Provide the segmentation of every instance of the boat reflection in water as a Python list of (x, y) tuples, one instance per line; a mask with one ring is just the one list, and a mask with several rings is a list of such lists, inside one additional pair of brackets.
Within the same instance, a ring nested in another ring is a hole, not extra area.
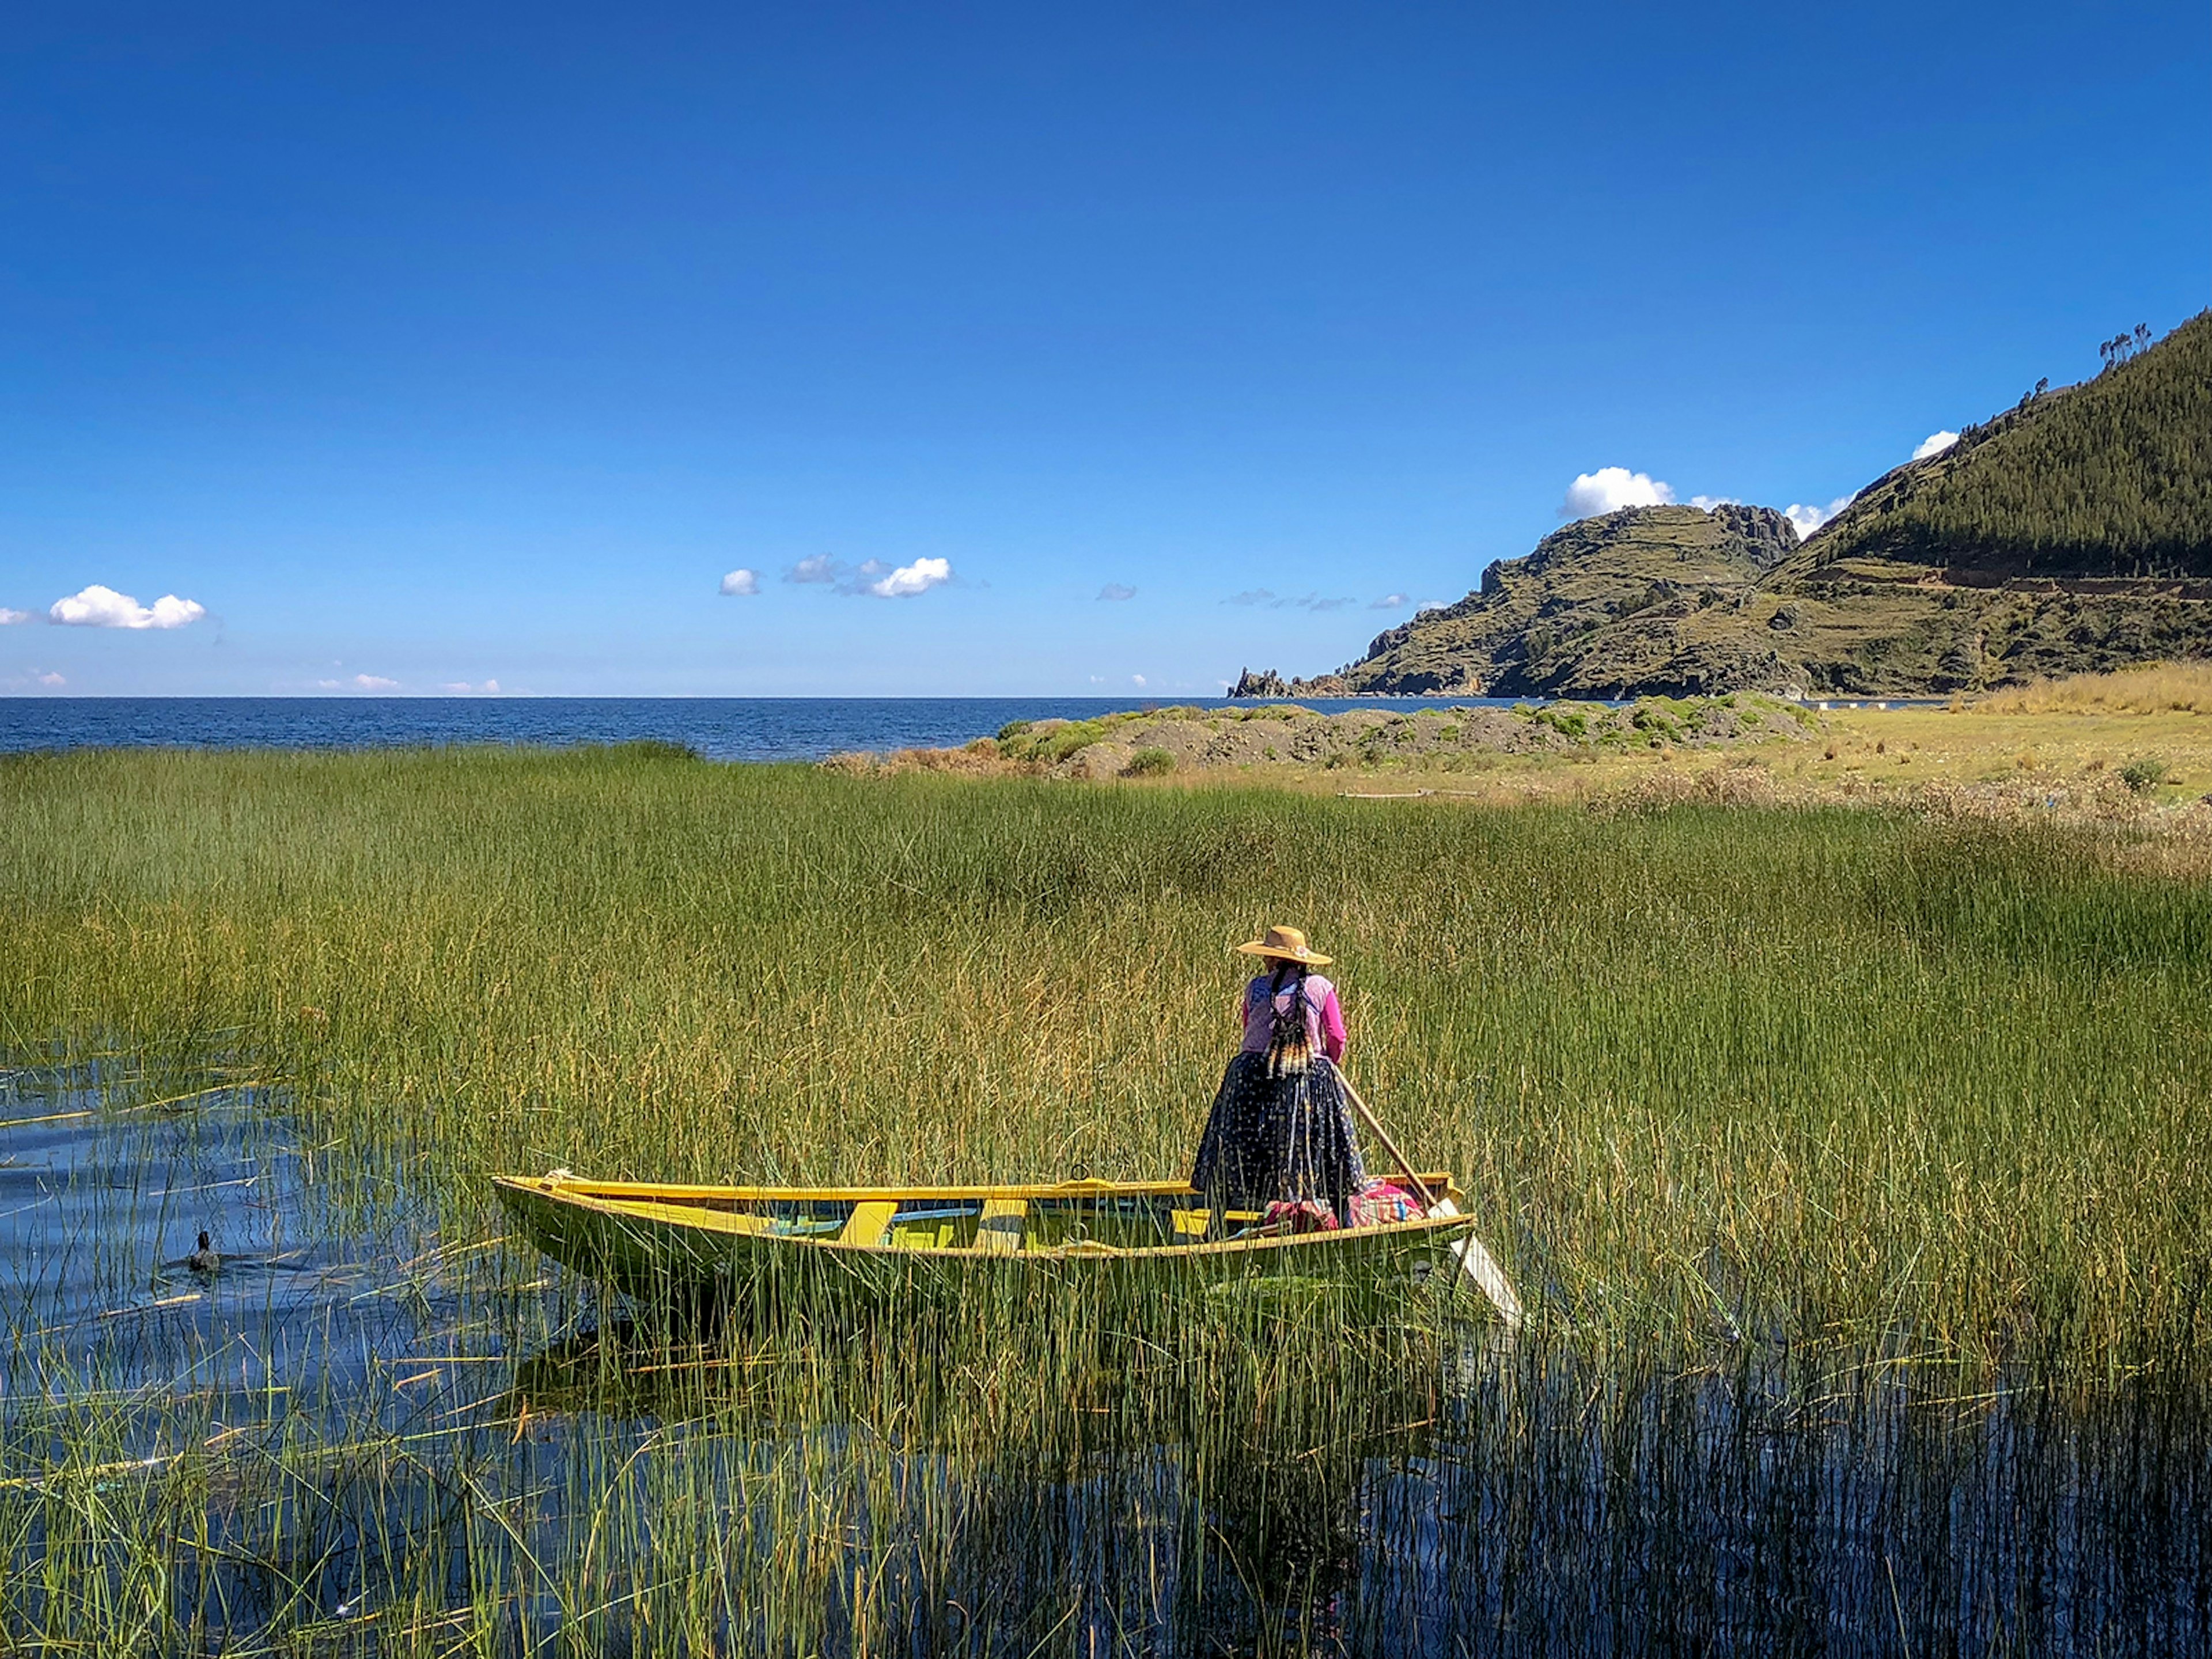
[[(914, 1650), (1191, 1651), (1329, 1649), (1347, 1638), (1368, 1549), (1364, 1521), (1376, 1471), (1397, 1477), (1437, 1458), (1441, 1376), (1412, 1360), (1438, 1333), (1407, 1325), (1367, 1328), (1354, 1351), (1325, 1355), (1318, 1372), (1292, 1347), (1237, 1361), (1231, 1345), (1262, 1335), (1342, 1334), (1340, 1286), (1271, 1283), (1249, 1297), (1217, 1297), (1188, 1316), (1181, 1340), (1163, 1344), (1157, 1322), (1119, 1332), (1087, 1324), (1099, 1304), (1076, 1286), (1039, 1298), (996, 1358), (963, 1349), (975, 1327), (943, 1307), (915, 1312), (896, 1330), (817, 1322), (799, 1333), (729, 1310), (707, 1328), (655, 1320), (614, 1322), (542, 1349), (518, 1365), (503, 1416), (578, 1441), (617, 1435), (647, 1450), (631, 1468), (638, 1509), (663, 1504), (672, 1486), (726, 1510), (730, 1531), (764, 1559), (788, 1559), (787, 1579), (808, 1608), (790, 1617), (828, 1651), (858, 1651), (868, 1627)], [(645, 1472), (662, 1445), (685, 1469)], [(1302, 1370), (1328, 1387), (1295, 1386)]]

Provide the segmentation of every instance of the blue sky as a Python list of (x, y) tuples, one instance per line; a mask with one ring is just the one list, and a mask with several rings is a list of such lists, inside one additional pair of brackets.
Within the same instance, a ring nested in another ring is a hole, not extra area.
[(2191, 5), (1901, 8), (375, 8), (19, 9), (0, 43), (0, 692), (261, 694), (478, 687), (568, 694), (1210, 694), (1243, 665), (1333, 668), (1420, 602), (1452, 599), (1556, 526), (1573, 480), (1614, 466), (1694, 495), (1819, 507), (2033, 384), (2094, 374), (2099, 342), (2142, 320), (2162, 332), (2212, 298), (2212, 12)]

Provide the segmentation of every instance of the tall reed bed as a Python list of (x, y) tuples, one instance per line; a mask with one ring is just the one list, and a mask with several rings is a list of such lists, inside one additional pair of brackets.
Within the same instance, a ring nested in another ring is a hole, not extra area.
[[(289, 1103), (285, 1233), (352, 1235), (370, 1257), (303, 1316), (270, 1276), (178, 1304), (132, 1244), (190, 1224), (155, 1179), (203, 1197), (192, 1121), (143, 1109), (96, 1120), (117, 1142), (77, 1195), (0, 1274), (0, 1628), (17, 1650), (176, 1654), (1565, 1651), (1687, 1642), (2014, 1652), (2096, 1638), (2112, 1652), (2168, 1650), (2212, 1620), (2206, 1543), (2206, 891), (2117, 870), (2067, 836), (1862, 814), (1688, 809), (1630, 816), (714, 767), (621, 750), (328, 756), (86, 755), (0, 763), (0, 1046), (78, 1092), (11, 1097), (10, 1113), (220, 1097), (248, 1114)], [(1477, 1303), (1416, 1299), (1383, 1317), (1299, 1284), (1164, 1310), (1118, 1305), (1079, 1276), (957, 1296), (890, 1322), (839, 1316), (639, 1329), (498, 1234), (480, 1176), (519, 1166), (672, 1179), (977, 1179), (1181, 1170), (1230, 1040), (1239, 937), (1297, 921), (1340, 958), (1360, 1083), (1409, 1146), (1453, 1165), (1539, 1321), (1519, 1347), (1498, 1346)]]
[(125, 1048), (158, 1070), (241, 1061), (353, 1152), (327, 1175), (430, 1194), (460, 1230), (492, 1231), (482, 1176), (559, 1164), (600, 1176), (765, 1182), (1150, 1176), (1185, 1168), (1229, 1043), (1240, 962), (1226, 948), (1273, 920), (1299, 922), (1334, 954), (1354, 1033), (1350, 1070), (1407, 1146), (1459, 1170), (1486, 1237), (1545, 1316), (1589, 1336), (1870, 1344), (1975, 1365), (2016, 1357), (2087, 1382), (2150, 1364), (2200, 1366), (2209, 1342), (2212, 893), (2107, 867), (2065, 836), (1854, 811), (1679, 808), (1641, 816), (1321, 799), (1254, 790), (1103, 788), (711, 766), (659, 752), (464, 750), (339, 755), (106, 753), (0, 763), (0, 1039), (21, 1052)]

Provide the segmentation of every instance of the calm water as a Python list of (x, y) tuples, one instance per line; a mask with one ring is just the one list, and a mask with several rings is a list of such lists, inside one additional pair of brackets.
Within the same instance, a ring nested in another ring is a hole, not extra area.
[[(9, 1640), (70, 1628), (72, 1586), (40, 1571), (45, 1540), (90, 1515), (116, 1571), (149, 1540), (171, 1574), (133, 1593), (201, 1634), (190, 1651), (404, 1651), (423, 1626), (494, 1652), (641, 1651), (666, 1639), (617, 1598), (592, 1611), (561, 1599), (558, 1566), (592, 1552), (617, 1584), (722, 1571), (721, 1550), (684, 1565), (686, 1544), (831, 1554), (830, 1587), (875, 1585), (869, 1615), (827, 1607), (813, 1652), (1111, 1654), (2196, 1654), (2212, 1643), (2212, 1461), (2197, 1394), (2154, 1377), (2076, 1405), (2019, 1376), (1966, 1397), (1892, 1364), (1854, 1368), (1748, 1343), (1686, 1367), (1624, 1356), (1607, 1365), (1530, 1343), (1446, 1343), (1433, 1368), (1395, 1379), (1380, 1437), (1212, 1471), (1173, 1434), (1115, 1435), (1111, 1377), (1094, 1381), (1098, 1440), (1073, 1460), (939, 1448), (919, 1419), (893, 1441), (748, 1405), (736, 1382), (705, 1392), (640, 1360), (587, 1286), (480, 1235), (442, 1238), (372, 1156), (301, 1139), (279, 1103), (243, 1083), (162, 1101), (121, 1060), (66, 1069), (0, 1057), (0, 1613)], [(712, 1608), (696, 1651), (782, 1648), (750, 1604)], [(672, 1464), (702, 1511), (660, 1516)], [(224, 1254), (211, 1273), (184, 1259), (204, 1227)]]
[[(805, 762), (841, 751), (957, 745), (995, 732), (1010, 720), (1087, 717), (1151, 705), (1125, 698), (0, 698), (0, 751), (127, 745), (335, 749), (465, 743), (568, 744), (657, 739), (687, 744), (712, 760)], [(1304, 699), (1299, 706), (1331, 712), (1358, 708), (1413, 708), (1511, 705), (1511, 700), (1462, 698)], [(1179, 699), (1172, 706), (1231, 707), (1224, 699)]]

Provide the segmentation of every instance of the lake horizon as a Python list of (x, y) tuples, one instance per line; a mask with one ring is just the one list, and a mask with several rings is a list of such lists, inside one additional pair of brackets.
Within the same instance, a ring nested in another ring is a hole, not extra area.
[(1326, 714), (1360, 708), (1413, 709), (1513, 706), (1528, 699), (1456, 697), (1252, 698), (1149, 696), (775, 697), (502, 696), (21, 696), (0, 699), (0, 753), (131, 747), (333, 750), (472, 744), (562, 746), (647, 741), (680, 743), (717, 762), (805, 762), (842, 752), (960, 746), (1018, 720), (1089, 719), (1115, 712), (1174, 708), (1244, 708), (1291, 703)]

